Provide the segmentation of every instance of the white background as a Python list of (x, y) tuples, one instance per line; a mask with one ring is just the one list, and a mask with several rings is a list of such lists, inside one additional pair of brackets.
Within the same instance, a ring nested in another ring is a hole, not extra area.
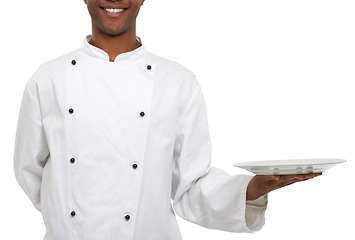
[[(243, 161), (300, 158), (331, 157), (348, 159), (347, 163), (334, 167), (316, 179), (296, 184), (270, 193), (265, 226), (261, 231), (254, 234), (238, 234), (206, 229), (178, 218), (184, 240), (241, 239), (318, 239), (324, 237), (342, 239), (354, 239), (354, 205), (355, 137), (355, 35), (355, 2), (342, 0), (278, 0), (241, 1), (231, 0), (146, 0), (138, 18), (137, 33), (149, 51), (183, 64), (195, 73), (202, 87), (206, 100), (213, 148), (212, 165), (226, 170), (231, 174), (248, 173), (231, 165)], [(20, 103), (24, 87), (28, 79), (40, 64), (80, 47), (85, 36), (91, 33), (91, 21), (83, 0), (18, 0), (7, 2), (0, 15), (1, 35), (0, 108), (1, 112), (0, 137), (1, 154), (0, 183), (1, 194), (0, 215), (1, 224), (0, 239), (43, 239), (45, 230), (41, 215), (32, 205), (15, 180), (12, 167), (13, 146)]]

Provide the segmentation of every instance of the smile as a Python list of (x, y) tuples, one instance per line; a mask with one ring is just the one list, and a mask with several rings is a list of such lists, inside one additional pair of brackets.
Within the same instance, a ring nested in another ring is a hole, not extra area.
[(108, 8), (104, 8), (104, 10), (110, 13), (115, 13), (122, 12), (126, 9), (122, 9)]

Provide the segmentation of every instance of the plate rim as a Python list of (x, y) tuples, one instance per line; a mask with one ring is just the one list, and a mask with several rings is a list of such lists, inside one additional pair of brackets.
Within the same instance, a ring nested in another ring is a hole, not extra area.
[[(244, 162), (233, 164), (233, 166), (238, 167), (254, 167), (273, 166), (284, 166), (305, 165), (319, 165), (334, 164), (338, 164), (343, 163), (348, 161), (346, 159), (336, 158), (300, 158), (298, 159), (290, 159), (270, 160), (260, 160)], [(308, 163), (296, 163), (293, 161), (311, 161), (322, 160), (328, 160), (329, 162), (324, 163), (326, 162), (314, 163), (316, 162)], [(265, 163), (269, 162), (269, 164)], [(291, 162), (289, 163), (286, 162)]]

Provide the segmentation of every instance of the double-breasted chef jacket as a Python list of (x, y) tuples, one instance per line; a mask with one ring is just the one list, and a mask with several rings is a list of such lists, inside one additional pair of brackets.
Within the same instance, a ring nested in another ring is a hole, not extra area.
[(37, 209), (42, 213), (46, 229), (45, 240), (173, 240), (182, 239), (174, 211), (184, 219), (207, 228), (236, 232), (256, 232), (264, 226), (267, 194), (254, 201), (246, 201), (246, 187), (253, 176), (245, 175), (230, 176), (225, 171), (211, 166), (211, 146), (205, 101), (198, 81), (192, 72), (180, 64), (150, 53), (140, 41), (141, 46), (132, 51), (119, 54), (112, 63), (107, 53), (89, 43), (92, 36), (88, 35), (84, 39), (82, 47), (58, 58), (42, 64), (26, 84), (21, 105), (17, 127), (14, 156), (14, 170), (18, 182)]

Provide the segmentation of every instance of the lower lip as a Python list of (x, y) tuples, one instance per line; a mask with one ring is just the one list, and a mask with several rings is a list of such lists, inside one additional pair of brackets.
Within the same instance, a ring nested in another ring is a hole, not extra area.
[(125, 10), (120, 12), (109, 12), (104, 9), (102, 10), (109, 16), (113, 17), (117, 17), (121, 16), (122, 13), (126, 11)]

